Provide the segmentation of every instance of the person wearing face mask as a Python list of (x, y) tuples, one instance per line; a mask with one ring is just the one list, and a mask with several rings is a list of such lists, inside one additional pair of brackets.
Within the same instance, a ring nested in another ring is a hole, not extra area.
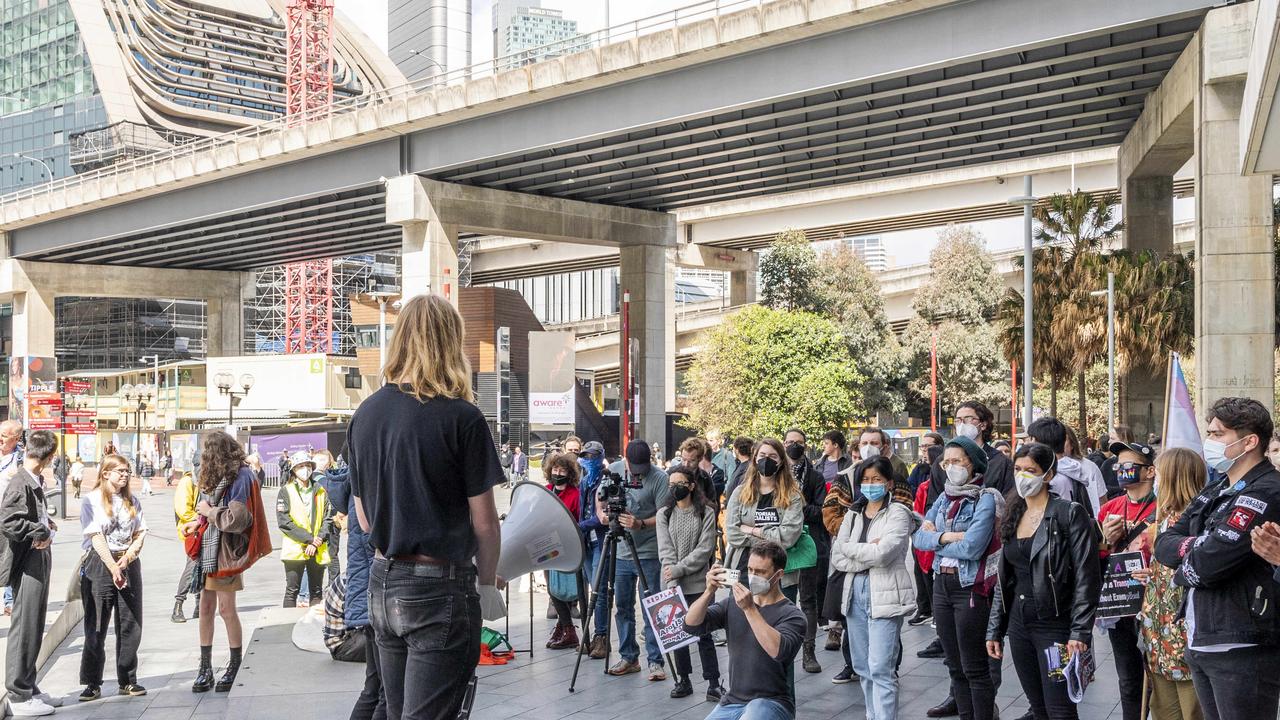
[[(543, 467), (546, 488), (554, 493), (570, 512), (576, 523), (580, 514), (579, 469), (576, 456), (566, 452), (551, 457)], [(557, 623), (545, 646), (549, 649), (565, 649), (577, 647), (579, 642), (569, 602), (551, 595), (551, 605), (554, 611)], [(550, 577), (548, 573), (548, 584), (550, 587)]]
[(747, 437), (738, 437), (733, 442), (733, 452), (737, 465), (729, 479), (724, 492), (722, 505), (726, 507), (729, 499), (741, 484), (752, 464), (752, 451), (754, 447), (754, 441)]
[(1275, 717), (1280, 699), (1280, 595), (1271, 564), (1253, 552), (1251, 532), (1280, 520), (1280, 474), (1264, 456), (1265, 446), (1274, 431), (1272, 416), (1262, 404), (1250, 398), (1230, 397), (1217, 400), (1209, 411), (1204, 453), (1205, 461), (1222, 479), (1202, 490), (1174, 525), (1156, 538), (1155, 555), (1160, 564), (1177, 568), (1173, 582), (1188, 589), (1184, 606), (1187, 630), (1187, 661), (1205, 718), (1230, 720)]
[(815, 655), (816, 634), (820, 618), (823, 613), (829, 555), (830, 537), (823, 523), (823, 507), (827, 493), (827, 483), (821, 472), (810, 463), (805, 455), (807, 436), (801, 429), (794, 428), (787, 431), (784, 441), (788, 465), (801, 491), (804, 501), (803, 511), (805, 527), (817, 549), (817, 564), (813, 567), (799, 571), (799, 602), (807, 620), (805, 640), (802, 650), (802, 668), (809, 673), (820, 673), (822, 669)]
[(845, 573), (841, 605), (846, 611), (846, 622), (854, 669), (860, 678), (869, 720), (897, 720), (898, 682), (895, 671), (901, 649), (900, 635), (903, 620), (915, 607), (915, 586), (906, 562), (916, 521), (910, 510), (890, 498), (893, 470), (888, 458), (878, 457), (860, 462), (857, 472), (861, 497), (846, 515), (831, 549), (831, 568)]
[[(334, 505), (335, 485), (349, 485), (349, 477), (347, 471), (335, 469), (333, 455), (326, 448), (315, 452), (312, 457), (315, 467), (312, 479), (313, 484), (319, 485), (324, 491), (331, 507), (332, 521), (327, 539), (330, 558), (341, 558), (341, 538), (348, 525), (348, 518), (345, 504)], [(332, 562), (327, 567), (328, 583), (334, 582), (342, 573), (341, 562)], [(336, 494), (346, 499), (347, 493), (340, 490)]]
[(1269, 442), (1266, 455), (1268, 459), (1276, 469), (1280, 469), (1280, 433), (1274, 433)]
[(747, 555), (746, 571), (730, 589), (730, 595), (719, 601), (715, 600), (716, 591), (725, 586), (724, 567), (716, 563), (706, 575), (706, 591), (690, 607), (683, 620), (685, 632), (702, 637), (722, 628), (727, 634), (730, 686), (706, 720), (792, 720), (797, 714), (788, 672), (803, 643), (805, 616), (783, 593), (780, 586), (787, 561), (786, 551), (776, 543), (765, 540), (751, 547)]
[[(859, 458), (864, 461), (876, 457), (884, 457), (888, 459), (893, 467), (895, 484), (891, 493), (892, 499), (910, 506), (911, 502), (910, 492), (907, 486), (908, 469), (904, 461), (893, 453), (892, 444), (888, 435), (883, 429), (871, 426), (863, 428), (859, 435), (858, 450)], [(845, 473), (852, 473), (848, 468)]]
[(967, 438), (978, 444), (987, 456), (988, 466), (984, 476), (984, 486), (996, 488), (1003, 496), (1007, 496), (1013, 491), (1013, 472), (1011, 459), (992, 444), (994, 425), (994, 414), (983, 403), (975, 401), (966, 401), (957, 406), (955, 414), (956, 434)]
[(1097, 558), (1098, 547), (1091, 526), (1093, 522), (1086, 508), (1055, 496), (1049, 489), (1056, 461), (1054, 450), (1035, 442), (1023, 444), (1015, 454), (1015, 491), (999, 531), (1004, 546), (998, 562), (998, 582), (993, 595), (986, 635), (986, 650), (992, 659), (1003, 659), (1005, 635), (1018, 677), (1036, 720), (1076, 720), (1078, 706), (1068, 698), (1066, 682), (1049, 680), (1045, 649), (1062, 643), (1071, 655), (1086, 650), (1092, 643), (1092, 628), (1101, 588), (1101, 568)]
[[(1125, 493), (1103, 504), (1097, 517), (1103, 531), (1102, 557), (1115, 553), (1136, 551), (1142, 553), (1145, 566), (1150, 564), (1150, 538), (1146, 531), (1155, 518), (1156, 497), (1153, 491), (1155, 475), (1155, 451), (1148, 444), (1115, 442), (1108, 449), (1117, 459), (1115, 466), (1117, 482)], [(1112, 647), (1120, 693), (1123, 720), (1139, 720), (1142, 711), (1144, 666), (1135, 617), (1099, 621), (1106, 627)]]
[[(596, 567), (599, 562), (603, 539), (606, 529), (593, 510), (595, 506), (597, 491), (605, 466), (603, 445), (597, 441), (590, 441), (585, 444), (578, 460), (580, 471), (579, 489), (580, 505), (578, 526), (583, 536), (586, 552), (583, 568), (585, 578), (590, 582), (594, 580)], [(593, 624), (588, 653), (590, 659), (604, 659), (607, 653), (605, 636), (607, 625), (606, 603), (602, 601), (593, 609), (587, 609), (593, 614)]]
[[(741, 485), (730, 499), (724, 517), (726, 544), (726, 566), (745, 572), (751, 547), (766, 541), (775, 543), (787, 550), (799, 540), (804, 524), (804, 498), (792, 473), (785, 464), (786, 452), (782, 443), (773, 438), (764, 438), (756, 444), (753, 454), (753, 463)], [(783, 576), (781, 585), (788, 598), (795, 601), (799, 572)]]
[(321, 599), (322, 578), (330, 558), (327, 540), (332, 524), (333, 509), (323, 488), (312, 481), (315, 464), (310, 453), (301, 450), (291, 457), (291, 477), (278, 492), (276, 508), (277, 519), (282, 535), (281, 557), (286, 570), (286, 579), (283, 607), (295, 608), (304, 573), (308, 581), (308, 596), (311, 602), (317, 602)]
[(1106, 497), (1106, 488), (1100, 470), (1092, 463), (1082, 462), (1068, 454), (1068, 432), (1066, 426), (1054, 417), (1042, 417), (1032, 422), (1027, 429), (1028, 436), (1032, 441), (1046, 445), (1055, 452), (1057, 458), (1050, 490), (1061, 498), (1079, 503), (1090, 511), (1090, 516), (1096, 516), (1101, 509), (1101, 499)]
[(945, 489), (927, 513), (923, 525), (913, 536), (915, 549), (935, 552), (933, 570), (935, 574), (933, 605), (934, 617), (951, 679), (951, 690), (962, 720), (991, 720), (994, 713), (995, 688), (984, 644), (991, 593), (995, 583), (995, 566), (1000, 556), (1000, 539), (995, 530), (1004, 514), (1004, 498), (996, 489), (983, 486), (983, 473), (987, 468), (987, 454), (976, 442), (960, 435), (946, 444), (940, 465), (946, 476)]
[[(933, 614), (932, 605), (933, 583), (932, 569), (934, 557), (932, 552), (914, 549), (913, 553), (916, 561), (913, 565), (917, 594), (917, 612), (907, 621), (910, 626), (918, 626), (931, 621)], [(916, 487), (912, 511), (923, 517), (931, 506), (928, 500), (931, 470), (941, 460), (943, 453), (943, 440), (935, 433), (927, 433), (923, 438), (931, 443), (922, 446), (921, 460), (913, 470), (913, 476), (917, 470), (923, 470), (923, 478)]]
[[(706, 574), (711, 564), (716, 546), (717, 533), (715, 508), (705, 497), (697, 477), (700, 473), (698, 468), (678, 464), (668, 471), (670, 490), (669, 499), (657, 515), (657, 540), (664, 588), (680, 587), (688, 604), (694, 604), (706, 590)], [(708, 682), (706, 701), (718, 702), (723, 695), (718, 661), (714, 641), (710, 635), (699, 637), (698, 646), (703, 678)], [(673, 699), (692, 695), (690, 650), (686, 645), (673, 652), (677, 682), (670, 694)]]

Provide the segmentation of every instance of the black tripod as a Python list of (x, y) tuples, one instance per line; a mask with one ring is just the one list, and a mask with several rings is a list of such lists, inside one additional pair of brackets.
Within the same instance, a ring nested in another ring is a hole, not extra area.
[[(604, 594), (606, 624), (605, 629), (605, 671), (607, 674), (609, 656), (611, 652), (611, 632), (608, 620), (614, 609), (614, 590), (618, 543), (620, 539), (625, 541), (636, 567), (641, 599), (640, 604), (641, 614), (644, 615), (643, 598), (651, 594), (647, 579), (640, 567), (638, 555), (632, 535), (620, 525), (617, 513), (610, 513), (608, 529), (603, 541), (600, 559), (593, 578), (590, 603), (586, 603), (586, 592), (578, 593), (583, 636), (579, 647), (569, 691), (574, 692), (582, 658), (586, 651), (591, 635), (591, 624), (594, 620), (594, 611)], [(675, 683), (679, 680), (675, 664), (669, 652), (663, 654), (666, 664), (671, 671), (671, 678)], [(646, 615), (636, 629), (638, 636), (648, 622)], [(583, 575), (579, 571), (580, 583)]]

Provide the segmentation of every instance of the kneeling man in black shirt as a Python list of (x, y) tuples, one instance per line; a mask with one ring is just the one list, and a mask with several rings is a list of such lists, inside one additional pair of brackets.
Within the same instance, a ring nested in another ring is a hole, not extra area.
[(752, 548), (748, 561), (748, 575), (732, 585), (730, 597), (713, 602), (717, 590), (724, 586), (724, 568), (716, 563), (707, 574), (707, 589), (691, 607), (684, 619), (685, 631), (693, 635), (704, 636), (718, 629), (726, 629), (729, 660), (730, 689), (705, 720), (792, 720), (795, 716), (794, 699), (787, 672), (802, 644), (806, 627), (806, 617), (795, 604), (782, 595), (780, 584), (787, 559), (786, 552), (777, 544), (765, 542)]

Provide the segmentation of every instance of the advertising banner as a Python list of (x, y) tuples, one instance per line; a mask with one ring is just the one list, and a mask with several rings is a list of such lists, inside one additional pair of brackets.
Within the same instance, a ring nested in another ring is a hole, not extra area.
[[(9, 399), (9, 416), (21, 420), (28, 430), (45, 429), (56, 430), (61, 420), (61, 401), (54, 405), (49, 401), (49, 395), (58, 396), (56, 358), (32, 356), (15, 356), (10, 358)], [(34, 392), (37, 410), (32, 415), (32, 397)], [(38, 421), (35, 425), (31, 424), (33, 419)]]
[(73, 380), (64, 380), (63, 385), (64, 393), (72, 395), (82, 395), (86, 394), (91, 390), (92, 386), (91, 382), (87, 381)]
[(265, 467), (272, 467), (277, 466), (282, 455), (286, 457), (298, 451), (304, 451), (313, 452), (319, 449), (327, 448), (327, 434), (322, 432), (270, 435), (253, 435), (250, 439), (250, 452), (258, 452)]
[(540, 426), (554, 426), (550, 429), (572, 429), (575, 422), (575, 334), (571, 332), (550, 332), (536, 331), (529, 333), (529, 422), (536, 430)]

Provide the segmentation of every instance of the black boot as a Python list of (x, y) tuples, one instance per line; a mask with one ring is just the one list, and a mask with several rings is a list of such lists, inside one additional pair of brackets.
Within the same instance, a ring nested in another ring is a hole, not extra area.
[(200, 663), (196, 679), (192, 687), (192, 691), (196, 693), (201, 693), (209, 691), (212, 687), (214, 682), (211, 660), (211, 646), (200, 646)]
[(177, 599), (171, 616), (171, 622), (176, 623), (185, 623), (187, 620), (184, 614), (183, 605), (183, 601)]
[(234, 684), (241, 662), (241, 648), (230, 648), (231, 657), (223, 676), (217, 683), (214, 688), (216, 692), (228, 692)]
[(191, 614), (191, 619), (195, 620), (199, 619), (200, 615), (200, 595), (196, 593), (195, 597), (195, 601), (192, 616)]
[(808, 641), (803, 643), (802, 666), (804, 671), (808, 673), (818, 673), (822, 672), (821, 666), (817, 660), (815, 654), (815, 641)]

